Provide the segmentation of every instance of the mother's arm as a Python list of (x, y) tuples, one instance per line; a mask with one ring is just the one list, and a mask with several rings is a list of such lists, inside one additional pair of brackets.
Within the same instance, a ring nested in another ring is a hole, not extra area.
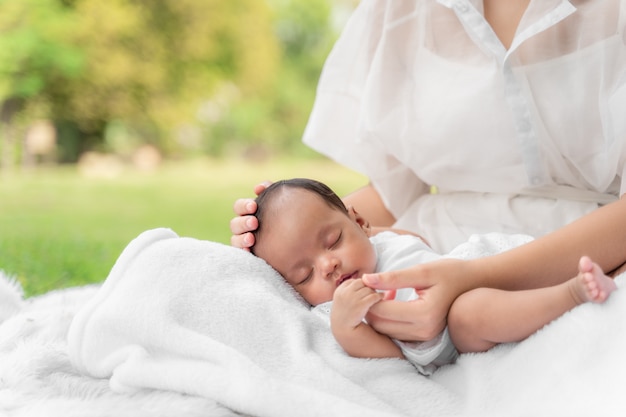
[(454, 260), (449, 259), (420, 265), (402, 270), (364, 276), (363, 281), (374, 289), (388, 289), (410, 287), (417, 288), (420, 299), (407, 303), (382, 301), (371, 308), (367, 320), (378, 331), (402, 340), (426, 340), (435, 336), (445, 326), (447, 313), (454, 300), (462, 293), (478, 287), (488, 287), (512, 290), (535, 288), (559, 284), (575, 275), (578, 261), (582, 255), (588, 255), (606, 271), (614, 271), (626, 262), (626, 197), (605, 206), (552, 233), (519, 247), (497, 255), (468, 261)]
[(346, 206), (351, 206), (374, 227), (382, 228), (386, 228), (390, 226), (395, 222), (395, 218), (387, 209), (378, 193), (372, 185), (367, 185), (349, 194), (342, 199)]

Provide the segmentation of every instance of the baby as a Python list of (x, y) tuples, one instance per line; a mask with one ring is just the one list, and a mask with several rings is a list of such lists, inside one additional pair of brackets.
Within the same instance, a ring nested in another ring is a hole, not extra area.
[(421, 373), (430, 374), (438, 366), (455, 361), (459, 352), (482, 352), (500, 343), (521, 341), (564, 313), (585, 302), (603, 303), (617, 287), (612, 279), (587, 257), (580, 258), (578, 275), (560, 285), (532, 290), (514, 291), (482, 288), (466, 292), (453, 303), (448, 316), (448, 328), (434, 340), (419, 342), (399, 341), (377, 332), (364, 320), (371, 306), (383, 299), (395, 298), (410, 302), (418, 302), (420, 290), (406, 289), (393, 293), (379, 293), (364, 285), (360, 278), (364, 274), (402, 268), (441, 258), (418, 236), (402, 231), (387, 231), (373, 235), (368, 222), (351, 207), (345, 207), (341, 199), (326, 185), (311, 179), (291, 179), (274, 183), (258, 196), (256, 217), (259, 221), (253, 253), (263, 259), (283, 276), (308, 303), (330, 311), (330, 326), (335, 339), (350, 356), (376, 358), (396, 357), (408, 359)]

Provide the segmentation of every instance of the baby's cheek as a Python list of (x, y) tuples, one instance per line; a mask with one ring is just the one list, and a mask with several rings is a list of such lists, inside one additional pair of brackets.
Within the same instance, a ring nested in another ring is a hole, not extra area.
[(304, 297), (306, 301), (313, 305), (318, 305), (326, 302), (333, 301), (334, 297), (336, 293), (336, 289), (332, 286), (321, 285), (319, 286), (308, 288), (304, 291), (300, 291), (300, 294)]
[(377, 262), (378, 261), (376, 251), (374, 250), (374, 246), (370, 244), (369, 249), (369, 256), (371, 268), (371, 273), (372, 273), (376, 272), (376, 268)]

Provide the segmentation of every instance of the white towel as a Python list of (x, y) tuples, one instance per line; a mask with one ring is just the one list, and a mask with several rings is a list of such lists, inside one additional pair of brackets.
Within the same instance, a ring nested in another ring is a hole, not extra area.
[(14, 277), (8, 276), (4, 271), (0, 270), (0, 323), (19, 312), (23, 307), (23, 291), (21, 287)]
[(310, 312), (308, 307), (282, 278), (262, 260), (244, 251), (217, 243), (179, 237), (167, 228), (142, 233), (124, 250), (98, 294), (77, 314), (71, 326), (68, 340), (72, 362), (83, 372), (96, 377), (110, 378), (110, 387), (119, 392), (143, 388), (170, 390), (209, 397), (239, 412), (261, 416), (342, 416), (428, 415), (412, 409), (417, 395), (420, 403), (454, 404), (454, 396), (417, 374), (412, 366), (401, 360), (368, 361), (348, 357), (335, 342), (326, 324)]
[(622, 395), (626, 377), (626, 294), (618, 289), (604, 305), (583, 305), (561, 317), (522, 343), (501, 345), (484, 354), (462, 355), (456, 364), (442, 367), (430, 378), (419, 375), (408, 362), (396, 359), (368, 360), (348, 357), (336, 343), (324, 321), (312, 313), (298, 295), (263, 261), (243, 251), (216, 243), (181, 237), (165, 228), (143, 232), (124, 250), (99, 292), (79, 311), (71, 325), (68, 342), (71, 362), (85, 374), (100, 378), (110, 378), (110, 386), (120, 394), (148, 388), (186, 393), (210, 398), (238, 412), (255, 416), (504, 416), (551, 416), (626, 415), (626, 402)]

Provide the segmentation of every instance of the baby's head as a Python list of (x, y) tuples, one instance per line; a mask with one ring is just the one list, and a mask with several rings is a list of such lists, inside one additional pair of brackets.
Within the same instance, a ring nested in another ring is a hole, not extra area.
[(314, 180), (297, 178), (274, 183), (258, 196), (256, 216), (259, 222), (259, 226), (255, 233), (255, 244), (252, 250), (254, 254), (262, 258), (282, 275), (310, 304), (315, 305), (332, 300), (335, 289), (347, 279), (360, 278), (363, 274), (374, 272), (376, 264), (376, 255), (369, 239), (369, 224), (352, 208), (347, 208), (336, 194), (326, 185)]

